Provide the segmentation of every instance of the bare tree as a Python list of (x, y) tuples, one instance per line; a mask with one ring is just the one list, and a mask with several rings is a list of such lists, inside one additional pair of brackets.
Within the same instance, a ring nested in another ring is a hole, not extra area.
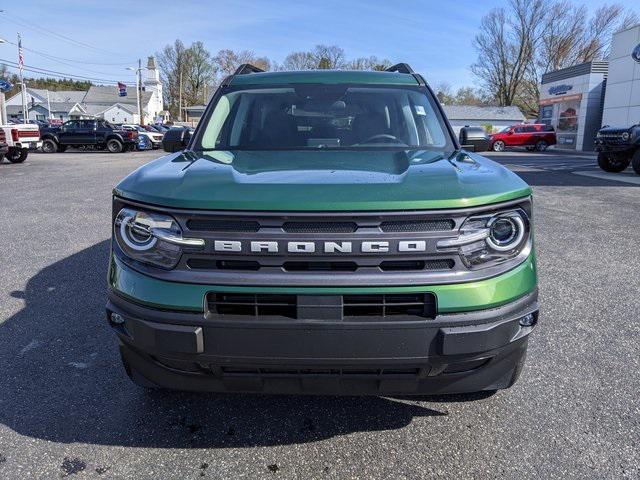
[(316, 45), (313, 52), (316, 63), (316, 68), (321, 69), (342, 69), (345, 65), (345, 53), (342, 48), (334, 45), (333, 46), (321, 45)]
[(312, 52), (299, 51), (297, 52), (293, 52), (287, 55), (281, 67), (285, 70), (310, 70), (316, 68), (316, 60), (314, 57)]
[(500, 105), (508, 106), (516, 103), (534, 57), (534, 53), (540, 45), (545, 29), (546, 11), (543, 0), (509, 0), (509, 12), (503, 8), (494, 9), (482, 19), (480, 32), (476, 37), (474, 43), (479, 55), (478, 61), (471, 66), (472, 72), (482, 81), (483, 86)]
[(476, 36), (474, 44), (478, 52), (478, 60), (472, 66), (472, 71), (481, 82), (484, 95), (495, 98), (497, 105), (517, 105), (528, 115), (537, 116), (539, 96), (539, 85), (543, 74), (549, 71), (603, 58), (608, 54), (612, 33), (638, 21), (638, 17), (618, 4), (600, 6), (590, 19), (586, 6), (576, 5), (569, 0), (544, 1), (540, 0), (510, 0), (507, 7), (493, 10), (482, 19), (480, 33)]
[(197, 42), (193, 43), (186, 51), (185, 60), (185, 67), (183, 77), (185, 105), (203, 104), (207, 102), (207, 91), (215, 77), (215, 73), (210, 52), (206, 50), (202, 42)]
[(265, 57), (258, 57), (253, 51), (249, 50), (236, 51), (229, 49), (224, 49), (219, 51), (213, 59), (214, 67), (220, 76), (224, 77), (233, 74), (238, 67), (243, 64), (249, 63), (266, 71), (271, 70), (271, 63), (269, 59)]
[(386, 59), (381, 59), (376, 56), (371, 56), (369, 57), (360, 57), (350, 60), (346, 62), (344, 68), (350, 70), (373, 70), (382, 71), (391, 66), (390, 60)]
[(181, 91), (181, 71), (184, 78), (184, 76), (187, 59), (186, 48), (181, 40), (176, 40), (173, 45), (168, 45), (160, 52), (156, 54), (160, 71), (162, 81), (165, 87), (163, 90), (165, 98), (165, 103), (174, 118), (179, 118), (180, 113), (179, 102)]
[(448, 105), (453, 104), (454, 100), (454, 96), (453, 91), (451, 85), (447, 82), (440, 82), (435, 88), (435, 93), (439, 101), (444, 105)]

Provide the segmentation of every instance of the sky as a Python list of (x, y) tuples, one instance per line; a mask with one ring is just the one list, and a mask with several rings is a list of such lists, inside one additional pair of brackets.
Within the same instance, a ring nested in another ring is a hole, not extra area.
[[(126, 66), (136, 64), (138, 58), (146, 59), (179, 37), (186, 45), (199, 40), (214, 54), (220, 49), (249, 50), (280, 63), (291, 51), (310, 50), (317, 44), (337, 45), (344, 48), (347, 58), (375, 55), (393, 62), (407, 62), (434, 86), (446, 82), (455, 88), (476, 85), (469, 68), (477, 56), (472, 44), (481, 20), (490, 9), (504, 5), (507, 0), (394, 0), (326, 0), (322, 1), (264, 0), (173, 0), (94, 2), (83, 0), (32, 1), (0, 0), (0, 38), (15, 43), (18, 32), (22, 35), (25, 64), (62, 73), (114, 81), (135, 82), (134, 73), (126, 70)], [(17, 61), (16, 46), (10, 43), (0, 43), (0, 60)], [(603, 0), (586, 0), (578, 3), (587, 5), (592, 12)], [(637, 0), (618, 0), (623, 4), (640, 11)]]

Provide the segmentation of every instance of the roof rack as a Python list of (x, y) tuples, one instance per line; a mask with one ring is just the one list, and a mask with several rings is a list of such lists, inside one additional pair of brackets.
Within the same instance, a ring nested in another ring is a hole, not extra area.
[(395, 72), (407, 74), (413, 74), (414, 72), (412, 68), (406, 63), (399, 63), (385, 69), (386, 72)]
[(233, 75), (240, 75), (252, 73), (261, 73), (265, 71), (251, 64), (245, 63), (246, 64), (241, 64), (236, 70)]

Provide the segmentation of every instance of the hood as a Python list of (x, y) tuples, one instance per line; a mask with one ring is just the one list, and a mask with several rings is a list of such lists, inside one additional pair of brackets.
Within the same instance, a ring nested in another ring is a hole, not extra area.
[(349, 211), (459, 208), (500, 202), (530, 195), (531, 189), (519, 177), (497, 163), (475, 154), (462, 151), (445, 158), (441, 153), (426, 151), (296, 151), (218, 151), (203, 153), (187, 151), (165, 156), (139, 168), (123, 180), (114, 190), (115, 195), (145, 203), (178, 208), (228, 210), (281, 211)]

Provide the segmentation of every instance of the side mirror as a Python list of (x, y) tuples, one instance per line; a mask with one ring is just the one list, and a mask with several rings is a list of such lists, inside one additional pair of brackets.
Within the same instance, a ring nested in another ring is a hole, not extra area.
[(190, 131), (188, 129), (180, 128), (172, 128), (164, 134), (162, 142), (163, 147), (164, 151), (171, 153), (180, 151), (185, 149), (190, 141), (191, 135)]

